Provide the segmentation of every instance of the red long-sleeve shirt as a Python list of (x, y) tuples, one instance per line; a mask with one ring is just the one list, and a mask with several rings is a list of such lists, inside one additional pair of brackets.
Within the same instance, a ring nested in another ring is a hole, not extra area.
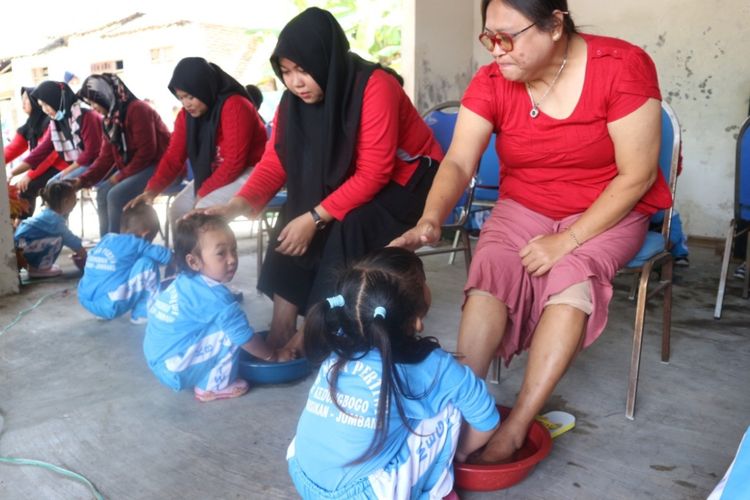
[[(354, 174), (320, 203), (336, 220), (342, 220), (348, 212), (370, 201), (391, 180), (403, 186), (409, 181), (419, 162), (406, 160), (422, 156), (428, 156), (436, 160), (442, 160), (443, 152), (427, 126), (397, 81), (382, 70), (375, 70), (369, 78), (363, 97), (360, 125), (354, 157), (356, 162)], [(262, 209), (286, 181), (286, 173), (274, 148), (278, 114), (274, 119), (271, 137), (267, 144), (262, 158), (247, 181), (236, 195), (244, 197), (255, 211)]]
[[(212, 173), (202, 184), (197, 193), (199, 197), (203, 197), (215, 190), (233, 182), (248, 168), (256, 164), (261, 157), (266, 139), (265, 127), (251, 102), (240, 95), (233, 95), (226, 99), (222, 108), (220, 122), (215, 135), (216, 152), (211, 167)], [(159, 193), (172, 183), (183, 170), (187, 155), (186, 122), (185, 110), (181, 109), (177, 116), (174, 125), (174, 129), (166, 152), (162, 157), (154, 175), (149, 181), (146, 190)]]
[[(35, 179), (45, 173), (48, 169), (52, 168), (59, 172), (64, 169), (69, 165), (54, 150), (37, 166), (25, 172), (31, 180)], [(13, 139), (4, 149), (4, 154), (6, 163), (10, 163), (28, 150), (28, 142), (23, 135), (16, 133)], [(49, 128), (44, 133), (40, 142), (43, 142), (49, 135)]]
[(126, 164), (115, 146), (107, 138), (103, 137), (100, 152), (97, 158), (80, 178), (83, 187), (89, 187), (94, 185), (106, 176), (113, 166), (118, 169), (117, 178), (118, 182), (139, 172), (149, 166), (158, 162), (166, 150), (169, 143), (170, 133), (158, 114), (148, 103), (140, 100), (135, 100), (128, 105), (124, 126), (127, 145), (130, 155), (130, 161)]
[[(79, 166), (88, 166), (92, 164), (97, 157), (100, 151), (102, 139), (102, 132), (101, 117), (94, 111), (83, 112), (81, 125), (79, 133), (83, 144), (83, 149), (80, 153), (76, 161)], [(28, 156), (25, 161), (30, 164), (32, 168), (36, 168), (55, 150), (48, 129), (48, 132), (37, 146)], [(50, 122), (49, 127), (54, 127), (54, 122)]]

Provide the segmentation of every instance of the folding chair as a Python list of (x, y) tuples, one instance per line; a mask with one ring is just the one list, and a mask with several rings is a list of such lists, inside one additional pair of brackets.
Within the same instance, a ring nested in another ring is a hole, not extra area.
[(188, 184), (194, 178), (190, 160), (186, 160), (186, 176), (179, 182), (174, 182), (159, 194), (166, 197), (166, 213), (163, 233), (165, 246), (169, 246), (170, 234), (170, 227), (169, 212), (170, 206), (173, 200)]
[[(735, 192), (734, 217), (730, 222), (725, 241), (724, 249), (714, 313), (714, 319), (720, 319), (725, 291), (729, 263), (734, 242), (736, 238), (750, 231), (750, 117), (742, 125), (737, 141), (736, 150), (735, 179)], [(747, 300), (750, 281), (750, 273), (746, 272), (742, 289), (742, 297)], [(746, 270), (750, 262), (750, 245), (747, 245), (745, 260)], [(738, 223), (744, 222), (744, 228)]]
[[(667, 363), (670, 357), (673, 258), (669, 250), (669, 238), (673, 207), (665, 210), (660, 232), (649, 231), (642, 247), (634, 258), (621, 270), (619, 274), (632, 274), (638, 282), (633, 340), (626, 404), (626, 418), (633, 420), (634, 416), (647, 301), (661, 291), (663, 298), (663, 315), (661, 356), (662, 362)], [(659, 158), (659, 166), (668, 183), (673, 200), (675, 199), (681, 135), (679, 123), (671, 107), (662, 101), (662, 120), (661, 143)], [(649, 291), (653, 270), (660, 270), (660, 278)]]
[(257, 240), (257, 275), (259, 277), (264, 256), (264, 233), (270, 235), (272, 229), (275, 227), (281, 207), (286, 203), (287, 197), (287, 193), (285, 189), (275, 195), (262, 211), (259, 217)]

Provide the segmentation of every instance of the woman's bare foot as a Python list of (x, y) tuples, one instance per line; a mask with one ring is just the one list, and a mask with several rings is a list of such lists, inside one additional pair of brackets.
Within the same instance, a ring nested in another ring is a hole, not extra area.
[(515, 461), (515, 454), (520, 450), (524, 443), (527, 429), (514, 427), (511, 422), (506, 421), (490, 439), (479, 455), (469, 457), (470, 463), (481, 464), (501, 464)]

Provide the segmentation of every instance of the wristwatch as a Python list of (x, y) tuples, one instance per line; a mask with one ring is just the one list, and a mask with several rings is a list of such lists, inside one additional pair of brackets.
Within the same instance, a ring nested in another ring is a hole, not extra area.
[(313, 219), (317, 230), (321, 230), (325, 228), (327, 224), (326, 223), (320, 216), (314, 208), (309, 211), (309, 212)]

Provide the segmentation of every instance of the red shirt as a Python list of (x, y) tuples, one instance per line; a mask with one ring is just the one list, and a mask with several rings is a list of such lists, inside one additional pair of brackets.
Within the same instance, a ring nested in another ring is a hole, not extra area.
[[(31, 180), (35, 179), (45, 173), (48, 169), (52, 168), (58, 172), (64, 169), (69, 165), (58, 154), (54, 149), (46, 158), (41, 161), (38, 166), (27, 171), (26, 173)], [(12, 141), (4, 149), (5, 163), (9, 163), (28, 150), (28, 143), (26, 138), (17, 132)], [(49, 128), (47, 128), (44, 133), (39, 142), (40, 143), (49, 137)]]
[(170, 133), (158, 114), (148, 103), (140, 100), (135, 100), (128, 105), (124, 126), (127, 146), (130, 154), (130, 161), (126, 164), (114, 145), (106, 137), (102, 136), (102, 143), (99, 156), (80, 178), (84, 187), (92, 186), (104, 178), (114, 165), (120, 171), (117, 175), (120, 181), (141, 171), (149, 166), (157, 163), (167, 148), (169, 141)]
[[(83, 147), (76, 161), (79, 166), (88, 166), (92, 164), (98, 155), (101, 147), (102, 137), (102, 131), (101, 117), (94, 111), (88, 110), (82, 114), (81, 128), (79, 132)], [(33, 168), (37, 168), (55, 150), (48, 130), (42, 140), (32, 152), (28, 156), (25, 161), (30, 164)], [(50, 122), (49, 127), (54, 127), (54, 123)]]
[[(461, 104), (491, 122), (498, 135), (496, 147), (502, 166), (501, 171), (500, 196), (512, 199), (532, 210), (556, 220), (587, 210), (617, 174), (614, 145), (608, 133), (607, 124), (633, 112), (650, 98), (661, 99), (655, 67), (649, 56), (640, 48), (618, 39), (582, 34), (588, 46), (585, 81), (580, 99), (569, 117), (559, 121), (541, 111), (535, 120), (528, 115), (532, 105), (524, 83), (505, 80), (495, 63), (481, 67), (470, 82)], [(640, 213), (651, 214), (672, 204), (668, 186), (660, 172), (657, 181), (633, 208)]]
[[(247, 99), (238, 95), (233, 95), (226, 99), (222, 108), (220, 122), (215, 135), (216, 152), (211, 167), (212, 173), (203, 183), (198, 191), (198, 196), (203, 197), (213, 191), (234, 181), (250, 167), (256, 164), (261, 157), (266, 140), (266, 130), (252, 103)], [(173, 133), (166, 152), (162, 157), (154, 176), (149, 180), (146, 190), (160, 192), (170, 185), (184, 169), (187, 153), (186, 126), (185, 110), (181, 109), (175, 120)]]
[[(354, 172), (346, 181), (322, 201), (321, 205), (337, 220), (342, 220), (349, 211), (370, 201), (391, 180), (403, 186), (408, 182), (417, 167), (418, 161), (406, 161), (422, 156), (427, 156), (439, 161), (443, 159), (443, 152), (427, 126), (397, 81), (382, 70), (376, 70), (371, 74), (364, 92), (360, 124), (354, 157), (356, 162)], [(237, 194), (247, 200), (254, 210), (259, 211), (286, 182), (286, 173), (274, 149), (277, 117), (275, 116), (271, 135), (262, 158), (247, 181)]]

